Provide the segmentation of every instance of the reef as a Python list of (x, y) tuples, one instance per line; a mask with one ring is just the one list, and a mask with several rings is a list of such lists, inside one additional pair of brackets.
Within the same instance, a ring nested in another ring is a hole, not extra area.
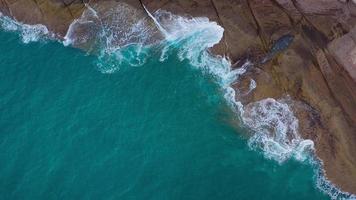
[[(257, 61), (268, 56), (263, 62), (257, 62), (238, 82), (234, 82), (232, 86), (235, 90), (241, 92), (253, 79), (257, 87), (245, 95), (237, 95), (238, 100), (248, 107), (256, 102), (269, 98), (279, 99), (289, 97), (292, 109), (299, 122), (298, 132), (305, 138), (314, 141), (317, 156), (323, 161), (326, 177), (344, 191), (356, 194), (356, 10), (356, 1), (338, 0), (179, 0), (175, 1), (163, 0), (88, 0), (0, 0), (0, 11), (5, 15), (27, 24), (43, 24), (59, 39), (65, 41), (71, 25), (88, 12), (86, 4), (95, 7), (96, 15), (100, 15), (103, 23), (114, 20), (129, 24), (140, 18), (146, 19), (141, 23), (146, 23), (151, 36), (143, 41), (149, 43), (162, 37), (149, 14), (159, 10), (165, 10), (177, 15), (192, 17), (207, 17), (224, 28), (224, 35), (222, 41), (209, 50), (212, 54), (226, 56), (234, 63), (243, 60)], [(117, 6), (124, 5), (129, 7), (126, 19), (113, 18), (105, 14)], [(78, 22), (76, 31), (78, 35), (95, 30), (97, 27)], [(83, 49), (91, 49), (98, 41), (89, 40), (73, 44)], [(124, 26), (120, 26), (116, 31), (115, 37), (119, 38), (126, 33), (120, 33)], [(278, 46), (278, 42), (285, 43)]]

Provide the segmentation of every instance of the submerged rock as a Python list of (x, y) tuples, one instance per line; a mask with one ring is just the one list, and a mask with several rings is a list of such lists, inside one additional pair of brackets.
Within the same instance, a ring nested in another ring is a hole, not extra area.
[(290, 46), (294, 39), (294, 36), (289, 34), (288, 34), (279, 38), (273, 45), (270, 51), (269, 52), (261, 62), (261, 64), (263, 64), (267, 62), (273, 58), (276, 54), (280, 53), (285, 50)]

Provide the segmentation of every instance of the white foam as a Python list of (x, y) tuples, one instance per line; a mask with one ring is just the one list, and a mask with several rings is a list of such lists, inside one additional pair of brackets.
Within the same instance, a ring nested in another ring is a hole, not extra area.
[(66, 34), (64, 38), (63, 44), (66, 46), (70, 45), (74, 45), (78, 46), (92, 42), (89, 40), (94, 40), (98, 38), (102, 34), (103, 30), (100, 20), (95, 10), (90, 7), (91, 6), (86, 5), (87, 9), (84, 10), (82, 14), (79, 18), (74, 20), (70, 25)]
[(188, 60), (192, 66), (199, 68), (208, 73), (214, 76), (223, 87), (226, 91), (230, 85), (237, 77), (245, 72), (245, 67), (235, 70), (230, 69), (231, 64), (229, 60), (220, 56), (214, 56), (209, 53), (209, 49), (220, 42), (223, 36), (224, 30), (221, 26), (205, 17), (182, 17), (163, 10), (158, 10), (152, 14), (146, 10), (146, 11), (164, 36), (164, 41), (162, 41), (163, 47), (161, 52), (160, 61), (166, 60), (169, 56), (169, 51), (174, 49), (178, 51), (178, 58), (181, 60)]
[[(64, 44), (67, 45), (71, 44), (75, 46), (88, 45), (92, 45), (92, 48), (104, 49), (108, 52), (114, 52), (128, 45), (137, 44), (146, 45), (153, 41), (153, 36), (155, 35), (155, 31), (151, 25), (149, 25), (148, 20), (135, 8), (123, 2), (117, 2), (115, 6), (104, 12), (100, 11), (100, 7), (96, 8), (97, 5), (92, 6), (86, 5), (87, 9), (82, 13), (81, 17), (72, 22), (64, 38)], [(99, 8), (99, 11), (95, 10)]]
[(309, 140), (303, 140), (298, 133), (298, 120), (294, 115), (287, 104), (280, 100), (276, 100), (271, 98), (267, 98), (257, 102), (251, 103), (246, 106), (242, 115), (242, 119), (245, 125), (253, 131), (254, 135), (248, 141), (249, 146), (254, 149), (261, 149), (266, 157), (277, 161), (281, 163), (290, 158), (293, 157), (298, 160), (304, 161), (309, 155), (310, 151), (314, 149), (313, 141)]
[(149, 22), (139, 10), (123, 2), (116, 2), (114, 7), (113, 7), (108, 10), (101, 11), (100, 5), (95, 4), (91, 6), (86, 5), (87, 8), (80, 17), (72, 22), (64, 38), (63, 45), (71, 45), (85, 49), (89, 52), (99, 55), (98, 69), (104, 73), (113, 73), (119, 69), (123, 62), (133, 66), (142, 66), (146, 61), (148, 56), (146, 51), (150, 44), (154, 43), (155, 39), (154, 38), (158, 32)]
[(329, 196), (334, 200), (356, 200), (356, 195), (347, 192), (343, 192), (341, 189), (336, 186), (327, 178), (325, 170), (323, 168), (323, 163), (319, 158), (315, 158), (311, 160), (311, 164), (315, 167), (316, 181), (317, 188), (319, 189)]
[[(168, 58), (170, 50), (178, 50), (178, 56), (180, 60), (188, 60), (194, 66), (202, 68), (209, 73), (220, 79), (222, 77), (227, 76), (230, 72), (230, 62), (226, 59), (221, 57), (211, 56), (207, 50), (220, 42), (223, 36), (224, 29), (215, 22), (209, 21), (207, 17), (188, 18), (171, 14), (170, 12), (159, 10), (152, 14), (146, 9), (147, 14), (153, 21), (156, 27), (152, 27), (146, 18), (141, 18), (135, 9), (124, 3), (118, 3), (116, 7), (110, 10), (105, 12), (105, 17), (103, 13), (98, 13), (94, 7), (87, 6), (81, 17), (73, 21), (69, 28), (64, 41), (65, 45), (83, 46), (87, 49), (100, 49), (101, 58), (111, 58), (114, 56), (102, 55), (105, 54), (120, 54), (128, 46), (136, 45), (139, 46), (147, 46), (152, 43), (152, 36), (157, 35), (156, 31), (159, 31), (163, 38), (160, 43), (161, 49), (160, 61), (164, 61)], [(144, 58), (141, 61), (130, 63), (134, 66), (144, 64), (146, 59), (140, 52), (131, 52), (131, 54), (136, 56), (133, 60), (140, 58)], [(120, 56), (116, 55), (115, 57), (121, 59), (125, 58), (125, 56)], [(130, 48), (134, 51), (143, 49), (141, 48)], [(137, 20), (128, 20), (127, 15)], [(122, 64), (122, 60), (117, 62)], [(219, 82), (224, 82), (224, 78)], [(119, 67), (115, 66), (116, 70)]]
[(50, 33), (47, 28), (47, 27), (41, 24), (39, 24), (31, 25), (22, 23), (3, 15), (0, 12), (0, 25), (3, 30), (8, 31), (14, 32), (18, 32), (23, 42), (27, 44), (27, 43), (39, 41), (41, 39), (46, 37), (50, 37)]
[(251, 78), (249, 88), (249, 92), (247, 93), (249, 93), (255, 89), (256, 89), (257, 85), (256, 81), (252, 79)]
[(47, 35), (49, 34), (49, 32), (46, 26), (39, 24), (35, 25), (31, 25), (23, 24), (21, 32), (22, 40), (24, 43), (35, 42)]
[[(180, 16), (174, 15), (171, 13), (166, 11), (158, 10), (151, 16), (165, 37), (165, 42), (167, 42), (167, 45), (179, 49), (178, 55), (181, 60), (188, 59), (193, 66), (202, 67), (206, 67), (207, 64), (213, 64), (210, 62), (215, 62), (215, 64), (221, 63), (222, 59), (218, 59), (208, 54), (207, 49), (208, 49), (219, 43), (223, 36), (224, 29), (215, 22), (209, 21), (209, 19), (205, 17), (188, 18)], [(230, 62), (226, 62), (222, 64), (227, 66), (225, 67), (221, 67), (225, 72), (229, 70)]]

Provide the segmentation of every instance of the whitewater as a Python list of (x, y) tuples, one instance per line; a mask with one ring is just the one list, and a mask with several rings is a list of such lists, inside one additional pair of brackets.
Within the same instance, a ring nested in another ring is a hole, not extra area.
[[(0, 14), (0, 25), (4, 31), (16, 32), (25, 44), (38, 41), (57, 40), (63, 43), (64, 46), (71, 46), (83, 49), (90, 55), (95, 55), (97, 69), (104, 74), (118, 74), (123, 66), (144, 67), (153, 55), (157, 55), (158, 61), (162, 63), (175, 56), (182, 62), (188, 62), (191, 66), (205, 75), (209, 75), (219, 87), (227, 103), (242, 123), (242, 127), (252, 133), (247, 140), (248, 147), (255, 151), (261, 152), (266, 159), (273, 160), (281, 165), (290, 160), (295, 160), (301, 163), (307, 162), (315, 168), (316, 180), (317, 187), (333, 199), (356, 199), (355, 196), (341, 191), (329, 181), (328, 181), (322, 168), (322, 162), (315, 157), (313, 141), (307, 139), (303, 139), (298, 132), (298, 120), (293, 113), (291, 106), (292, 102), (289, 97), (278, 99), (269, 98), (243, 105), (239, 100), (240, 93), (231, 87), (232, 83), (238, 83), (240, 77), (244, 76), (248, 69), (254, 67), (252, 63), (247, 61), (240, 68), (232, 70), (229, 58), (210, 54), (209, 50), (223, 39), (224, 28), (205, 17), (184, 17), (162, 10), (151, 13), (146, 9), (149, 18), (140, 18), (133, 24), (125, 23), (125, 18), (128, 14), (139, 17), (140, 15), (129, 6), (123, 3), (116, 8), (112, 10), (112, 24), (102, 20), (95, 8), (88, 5), (81, 17), (72, 22), (62, 42), (54, 33), (52, 33), (43, 25), (30, 25), (21, 23)], [(248, 93), (253, 91), (258, 86), (255, 81), (251, 80)], [(155, 26), (151, 25), (152, 20)]]

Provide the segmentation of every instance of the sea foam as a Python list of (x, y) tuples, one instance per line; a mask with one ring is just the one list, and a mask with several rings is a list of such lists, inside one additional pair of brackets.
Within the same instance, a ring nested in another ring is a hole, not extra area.
[[(100, 70), (105, 73), (111, 73), (117, 71), (123, 63), (133, 66), (141, 66), (146, 63), (149, 49), (156, 48), (161, 52), (160, 60), (163, 61), (169, 57), (169, 53), (174, 50), (178, 51), (178, 56), (180, 60), (188, 60), (193, 66), (201, 68), (219, 77), (225, 76), (230, 70), (230, 62), (226, 59), (222, 57), (212, 56), (207, 50), (217, 44), (222, 39), (224, 30), (221, 26), (205, 17), (189, 18), (182, 17), (160, 9), (152, 14), (147, 10), (146, 11), (150, 19), (146, 16), (142, 17), (136, 9), (124, 3), (119, 3), (116, 7), (105, 12), (105, 16), (94, 6), (87, 5), (87, 9), (83, 13), (81, 17), (72, 22), (64, 39), (64, 45), (71, 45), (83, 48), (90, 52), (99, 53), (99, 59), (98, 65)], [(134, 19), (128, 22), (127, 15)], [(151, 25), (151, 18), (155, 26)], [(219, 67), (206, 67), (209, 65)]]
[(91, 45), (91, 48), (105, 49), (112, 52), (131, 44), (138, 44), (147, 45), (151, 41), (155, 31), (149, 24), (149, 21), (135, 8), (123, 2), (118, 2), (116, 5), (108, 10), (102, 11), (100, 7), (95, 5), (91, 6), (86, 3), (86, 8), (80, 17), (72, 22), (64, 38), (64, 44), (67, 45), (71, 44), (75, 46), (87, 45)]
[(249, 146), (254, 149), (261, 149), (266, 157), (273, 159), (281, 163), (290, 158), (293, 157), (298, 160), (303, 161), (308, 158), (310, 151), (314, 149), (314, 141), (302, 139), (298, 133), (298, 120), (294, 115), (287, 103), (286, 103), (281, 100), (276, 100), (272, 98), (268, 98), (247, 105), (242, 114), (242, 119), (245, 125), (254, 132), (253, 136), (249, 139)]
[(141, 66), (146, 63), (148, 56), (148, 52), (150, 45), (154, 43), (157, 36), (157, 30), (151, 25), (149, 20), (142, 16), (140, 11), (125, 3), (117, 2), (115, 6), (104, 12), (96, 5), (91, 6), (87, 4), (85, 10), (80, 17), (72, 22), (64, 38), (63, 44), (66, 46), (70, 45), (84, 49), (90, 53), (99, 55), (97, 65), (99, 70), (104, 73), (113, 73), (120, 69), (120, 66), (124, 64), (128, 64), (132, 66)]
[(5, 16), (1, 13), (0, 14), (0, 25), (3, 30), (8, 31), (15, 32), (19, 33), (23, 43), (26, 43), (35, 42), (43, 38), (51, 36), (50, 35), (50, 33), (46, 26), (39, 24), (31, 25), (22, 23), (10, 18), (11, 17)]
[(325, 171), (323, 167), (323, 161), (316, 157), (315, 158), (311, 160), (311, 165), (313, 165), (314, 166), (316, 182), (317, 188), (319, 189), (329, 196), (334, 200), (356, 200), (356, 195), (346, 192), (343, 191), (329, 180), (328, 179)]
[(224, 30), (220, 25), (213, 21), (211, 21), (206, 17), (184, 17), (170, 13), (170, 12), (162, 10), (157, 10), (156, 12), (152, 13), (146, 10), (164, 37), (164, 39), (161, 43), (162, 49), (160, 58), (161, 62), (168, 58), (171, 50), (176, 50), (178, 58), (182, 61), (185, 60), (189, 61), (192, 66), (200, 69), (216, 78), (217, 82), (221, 85), (223, 89), (227, 91), (234, 80), (245, 72), (245, 67), (247, 66), (234, 70), (231, 69), (231, 63), (227, 57), (212, 55), (209, 50), (220, 42), (223, 37)]

